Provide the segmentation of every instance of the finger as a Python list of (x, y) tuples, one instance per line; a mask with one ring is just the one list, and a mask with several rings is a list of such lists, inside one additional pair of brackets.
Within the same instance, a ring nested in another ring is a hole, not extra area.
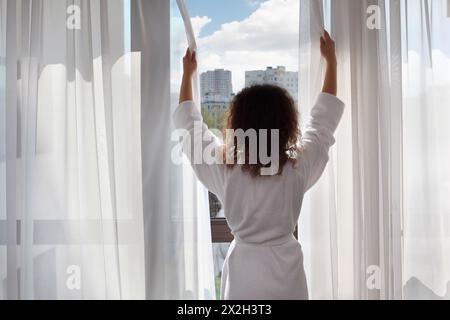
[(322, 37), (320, 37), (320, 46), (323, 47), (324, 47), (326, 43), (324, 38)]
[(191, 55), (189, 51), (189, 49), (186, 53), (184, 58), (187, 60), (190, 60), (191, 59), (190, 55)]
[(331, 40), (332, 40), (330, 36), (330, 35), (327, 30), (324, 30), (324, 38), (326, 41), (327, 42)]
[(192, 58), (192, 62), (193, 60), (195, 63), (196, 59), (196, 51), (193, 51), (192, 56), (191, 60)]
[(190, 56), (190, 52), (189, 48), (187, 48), (185, 53), (185, 57), (189, 57)]

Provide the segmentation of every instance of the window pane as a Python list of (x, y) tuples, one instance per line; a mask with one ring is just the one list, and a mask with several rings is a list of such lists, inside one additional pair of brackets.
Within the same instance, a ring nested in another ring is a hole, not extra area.
[(209, 197), (210, 213), (211, 218), (223, 218), (225, 217), (222, 209), (222, 205), (220, 201), (217, 197), (217, 196), (212, 193), (209, 193)]

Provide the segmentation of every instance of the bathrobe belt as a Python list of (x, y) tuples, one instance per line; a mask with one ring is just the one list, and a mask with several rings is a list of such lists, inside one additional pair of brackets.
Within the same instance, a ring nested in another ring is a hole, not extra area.
[(236, 244), (240, 244), (252, 246), (266, 247), (279, 246), (285, 244), (289, 242), (294, 241), (298, 242), (298, 241), (293, 234), (294, 233), (289, 233), (289, 234), (281, 236), (281, 237), (273, 239), (267, 241), (257, 242), (251, 242), (243, 239), (236, 235), (234, 235), (234, 240), (233, 240)]

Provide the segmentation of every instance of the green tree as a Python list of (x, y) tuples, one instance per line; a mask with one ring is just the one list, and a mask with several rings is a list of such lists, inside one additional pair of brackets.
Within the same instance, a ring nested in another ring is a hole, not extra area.
[(221, 131), (222, 131), (225, 124), (226, 119), (227, 115), (227, 111), (222, 109), (218, 109), (213, 111), (214, 112), (209, 112), (207, 108), (206, 107), (202, 107), (202, 114), (204, 121), (208, 126), (211, 129), (217, 129)]
[(210, 114), (207, 108), (202, 107), (201, 110), (201, 111), (203, 118), (204, 122), (207, 124), (209, 128), (215, 128), (215, 121), (214, 117)]
[(225, 125), (225, 123), (227, 116), (227, 111), (225, 110), (221, 110), (217, 112), (216, 117), (216, 128), (222, 131)]

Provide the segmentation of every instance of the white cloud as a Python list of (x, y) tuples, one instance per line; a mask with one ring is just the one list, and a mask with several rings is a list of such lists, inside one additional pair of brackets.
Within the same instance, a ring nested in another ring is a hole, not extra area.
[(246, 0), (247, 4), (251, 7), (255, 7), (259, 5), (261, 3), (265, 1), (263, 0)]
[[(211, 35), (198, 39), (200, 64), (199, 68), (200, 72), (216, 68), (224, 68), (233, 71), (233, 84), (235, 91), (239, 90), (244, 86), (246, 70), (264, 69), (268, 66), (284, 65), (290, 70), (298, 70), (298, 39), (299, 17), (299, 0), (268, 0), (261, 3), (259, 7), (246, 19), (223, 24), (220, 29)], [(194, 17), (193, 22), (197, 28), (198, 35), (202, 27), (212, 20), (207, 17)]]
[(203, 17), (196, 16), (198, 17), (193, 17), (191, 20), (192, 25), (195, 36), (198, 37), (202, 29), (203, 28), (212, 21), (212, 19), (206, 16), (201, 16)]

